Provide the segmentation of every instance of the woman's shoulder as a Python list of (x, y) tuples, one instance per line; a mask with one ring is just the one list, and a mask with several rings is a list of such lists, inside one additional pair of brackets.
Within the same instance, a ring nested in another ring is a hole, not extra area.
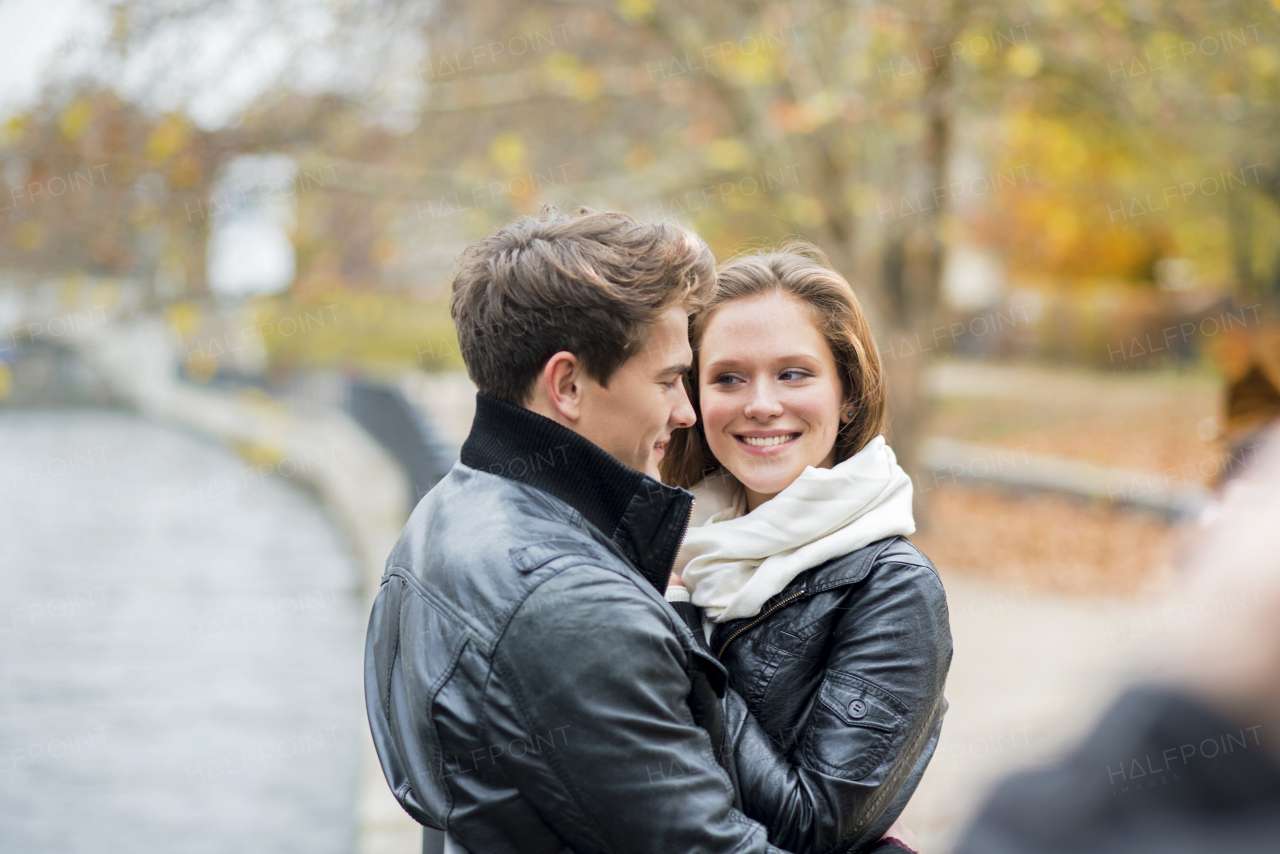
[(842, 556), (836, 557), (810, 571), (815, 582), (842, 580), (848, 581), (871, 581), (883, 578), (888, 573), (906, 574), (941, 586), (936, 569), (931, 560), (912, 542), (904, 536), (893, 536), (875, 542)]
[[(888, 619), (915, 624), (932, 623), (944, 627), (948, 624), (946, 591), (934, 565), (916, 545), (904, 537), (896, 536), (875, 543), (815, 569), (822, 574), (814, 576), (808, 586), (817, 590), (845, 591), (840, 601), (865, 605), (874, 602), (876, 611)], [(841, 607), (858, 607), (853, 604), (847, 604)]]
[(886, 564), (893, 563), (906, 564), (937, 571), (932, 562), (911, 540), (904, 536), (894, 536), (873, 545), (880, 545), (884, 547), (877, 553), (875, 560), (877, 564)]

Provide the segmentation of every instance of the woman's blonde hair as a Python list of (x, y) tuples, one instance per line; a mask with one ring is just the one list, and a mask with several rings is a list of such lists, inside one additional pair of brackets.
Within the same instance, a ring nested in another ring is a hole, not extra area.
[(833, 269), (823, 251), (805, 241), (791, 241), (775, 251), (744, 255), (728, 261), (718, 269), (715, 290), (703, 309), (690, 317), (689, 335), (694, 354), (692, 368), (685, 379), (690, 398), (699, 415), (696, 426), (674, 430), (659, 468), (664, 482), (689, 489), (719, 465), (706, 441), (699, 403), (698, 385), (700, 350), (704, 333), (718, 308), (734, 300), (776, 293), (788, 294), (802, 303), (833, 354), (845, 396), (854, 411), (853, 420), (841, 426), (835, 442), (835, 461), (839, 463), (855, 454), (886, 428), (886, 398), (882, 368), (870, 327), (851, 285)]

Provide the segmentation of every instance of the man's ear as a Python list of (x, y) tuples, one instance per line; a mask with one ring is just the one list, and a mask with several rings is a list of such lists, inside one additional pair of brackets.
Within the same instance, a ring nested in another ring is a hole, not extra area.
[(584, 372), (580, 361), (576, 355), (568, 351), (559, 351), (551, 356), (545, 364), (541, 376), (541, 382), (551, 407), (569, 422), (577, 422), (581, 415)]

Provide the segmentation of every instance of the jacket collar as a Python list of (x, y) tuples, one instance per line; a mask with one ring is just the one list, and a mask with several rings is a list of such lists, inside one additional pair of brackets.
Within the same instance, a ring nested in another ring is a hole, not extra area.
[(470, 434), (461, 448), (460, 461), (470, 467), (538, 488), (571, 506), (611, 541), (661, 594), (666, 589), (669, 572), (686, 529), (693, 498), (687, 490), (662, 484), (653, 478), (622, 463), (579, 434), (535, 412), (478, 392), (476, 410)]

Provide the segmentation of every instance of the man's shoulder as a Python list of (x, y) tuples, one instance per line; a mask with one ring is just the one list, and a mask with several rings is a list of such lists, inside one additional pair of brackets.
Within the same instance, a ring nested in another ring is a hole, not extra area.
[(578, 549), (603, 548), (582, 525), (580, 514), (567, 504), (537, 488), (457, 463), (437, 485), (424, 496), (408, 519), (388, 564), (429, 574), (463, 570), (472, 563), (507, 560), (512, 553), (521, 552), (531, 557), (539, 544), (575, 545)]
[(458, 464), (423, 500), (414, 511), (388, 561), (388, 571), (409, 574), (444, 607), (481, 615), (496, 637), (507, 619), (518, 610), (525, 615), (546, 615), (556, 603), (589, 602), (600, 614), (609, 614), (608, 602), (636, 604), (661, 600), (654, 590), (643, 590), (644, 579), (617, 553), (600, 540), (572, 507), (537, 488)]

